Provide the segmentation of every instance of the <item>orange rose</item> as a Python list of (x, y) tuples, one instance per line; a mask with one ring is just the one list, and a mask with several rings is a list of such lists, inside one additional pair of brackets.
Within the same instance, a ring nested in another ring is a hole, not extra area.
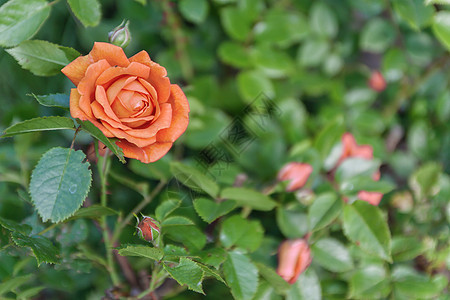
[(189, 120), (189, 105), (185, 95), (178, 85), (170, 83), (165, 68), (152, 61), (146, 51), (142, 51), (128, 59), (121, 48), (110, 44), (97, 42), (88, 55), (79, 57), (61, 70), (78, 87), (71, 90), (70, 101), (70, 110), (72, 117), (90, 121), (108, 137), (119, 139), (116, 143), (122, 149), (126, 157), (137, 159), (145, 163), (153, 162), (164, 156), (172, 146), (173, 142), (186, 130)]

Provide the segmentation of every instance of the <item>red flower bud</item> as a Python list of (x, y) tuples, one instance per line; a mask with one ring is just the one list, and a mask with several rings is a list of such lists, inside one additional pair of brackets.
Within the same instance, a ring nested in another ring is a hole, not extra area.
[(291, 162), (286, 165), (279, 171), (278, 176), (279, 181), (291, 180), (286, 189), (287, 192), (291, 192), (301, 188), (305, 185), (309, 177), (313, 170), (312, 166), (308, 164), (304, 163)]
[(371, 76), (368, 82), (369, 87), (375, 91), (377, 92), (381, 92), (384, 90), (385, 90), (387, 84), (382, 74), (377, 70), (371, 73)]
[(304, 239), (297, 239), (295, 240), (287, 240), (282, 243), (279, 248), (278, 255), (278, 264), (277, 273), (286, 281), (291, 284), (295, 283), (300, 274), (304, 272), (307, 268), (311, 262), (312, 258), (311, 259), (310, 249), (307, 243)]
[(361, 191), (359, 192), (358, 193), (358, 199), (365, 201), (372, 205), (377, 206), (378, 206), (383, 196), (383, 194), (378, 192), (373, 192)]
[(152, 218), (151, 217), (143, 216), (142, 220), (138, 222), (137, 228), (137, 232), (139, 237), (149, 242), (150, 242), (156, 239), (159, 235), (160, 230), (158, 226), (156, 225), (156, 221)]

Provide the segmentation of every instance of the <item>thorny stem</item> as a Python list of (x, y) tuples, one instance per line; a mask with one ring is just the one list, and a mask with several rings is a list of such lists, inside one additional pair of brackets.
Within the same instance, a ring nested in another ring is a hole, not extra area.
[(176, 57), (179, 61), (183, 77), (188, 82), (193, 76), (193, 68), (186, 49), (187, 40), (182, 30), (179, 18), (178, 17), (171, 6), (171, 3), (169, 3), (169, 0), (162, 0), (162, 7), (163, 11), (166, 16), (168, 25), (173, 33), (173, 38), (175, 43), (176, 51)]
[[(112, 250), (113, 246), (113, 242), (110, 236), (108, 227), (107, 222), (107, 217), (102, 215), (100, 222), (102, 230), (103, 239), (105, 244), (106, 252), (107, 264), (109, 273), (114, 286), (117, 286), (120, 282), (120, 281), (115, 269), (114, 259)], [(101, 205), (105, 207), (107, 206), (107, 179), (110, 167), (110, 160), (108, 154), (108, 149), (104, 157), (99, 157), (99, 164), (97, 165), (101, 183)]]

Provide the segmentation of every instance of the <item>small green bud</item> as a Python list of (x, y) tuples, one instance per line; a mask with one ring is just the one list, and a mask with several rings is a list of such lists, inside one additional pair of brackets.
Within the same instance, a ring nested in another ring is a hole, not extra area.
[(108, 33), (109, 42), (124, 49), (128, 46), (131, 41), (131, 35), (128, 27), (129, 25), (129, 21), (124, 20), (121, 24)]

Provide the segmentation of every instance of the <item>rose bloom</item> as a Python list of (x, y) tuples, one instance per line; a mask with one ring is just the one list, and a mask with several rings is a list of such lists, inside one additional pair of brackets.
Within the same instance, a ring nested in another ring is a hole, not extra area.
[(153, 162), (164, 156), (172, 146), (173, 142), (186, 130), (189, 120), (189, 105), (186, 97), (178, 85), (170, 83), (166, 69), (151, 60), (147, 52), (142, 51), (128, 59), (120, 47), (110, 44), (97, 42), (88, 55), (79, 57), (61, 70), (76, 86), (70, 93), (70, 110), (72, 117), (91, 122), (109, 138), (118, 138), (116, 144), (122, 149), (126, 157), (137, 159), (145, 163)]
[(306, 183), (309, 177), (313, 170), (311, 165), (304, 163), (292, 162), (287, 164), (279, 171), (278, 176), (279, 181), (291, 180), (286, 188), (286, 192), (291, 192), (299, 189), (303, 187)]
[(291, 284), (295, 283), (300, 274), (304, 272), (311, 262), (312, 258), (311, 259), (310, 249), (307, 243), (304, 239), (298, 239), (294, 240), (287, 240), (282, 243), (279, 248), (278, 253), (278, 264), (277, 273), (286, 281)]

